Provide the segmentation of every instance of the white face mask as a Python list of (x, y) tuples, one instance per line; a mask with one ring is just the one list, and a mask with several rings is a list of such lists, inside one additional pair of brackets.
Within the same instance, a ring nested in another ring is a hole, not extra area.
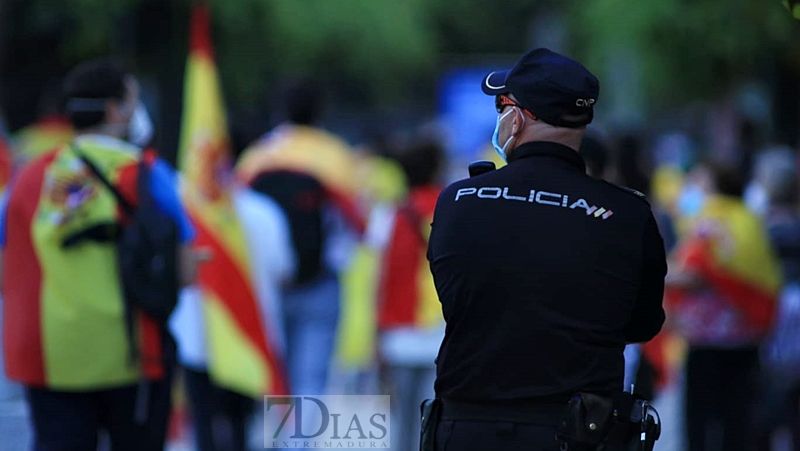
[[(496, 126), (493, 135), (492, 140), (492, 144), (495, 150), (500, 156), (504, 160), (502, 161), (507, 161), (507, 156), (506, 152), (508, 147), (511, 142), (515, 137), (513, 135), (508, 138), (504, 144), (500, 147), (499, 140), (499, 132), (501, 121), (515, 110), (512, 107), (509, 111), (497, 117)], [(524, 122), (524, 115), (523, 120)]]
[(142, 147), (149, 145), (154, 133), (154, 129), (153, 124), (147, 111), (143, 104), (140, 103), (134, 112), (128, 125), (128, 141), (137, 146)]

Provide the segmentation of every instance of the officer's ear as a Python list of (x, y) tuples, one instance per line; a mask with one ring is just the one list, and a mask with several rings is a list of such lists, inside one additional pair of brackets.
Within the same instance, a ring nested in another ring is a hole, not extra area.
[(514, 107), (515, 114), (512, 123), (512, 127), (511, 134), (515, 135), (521, 131), (525, 123), (525, 121), (531, 119), (525, 117), (525, 111), (518, 107)]

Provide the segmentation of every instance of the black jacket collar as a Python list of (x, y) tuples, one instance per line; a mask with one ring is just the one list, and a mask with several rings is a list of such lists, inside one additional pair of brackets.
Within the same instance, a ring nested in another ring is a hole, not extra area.
[(507, 159), (509, 165), (515, 161), (536, 156), (546, 156), (555, 157), (564, 160), (576, 169), (585, 173), (586, 169), (584, 160), (574, 149), (558, 143), (543, 141), (535, 141), (522, 144), (511, 152)]

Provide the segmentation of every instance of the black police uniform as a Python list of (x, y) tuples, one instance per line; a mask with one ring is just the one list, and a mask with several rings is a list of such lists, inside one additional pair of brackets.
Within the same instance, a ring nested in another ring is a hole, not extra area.
[(571, 395), (581, 391), (610, 397), (623, 391), (624, 365), (623, 350), (626, 344), (648, 341), (659, 332), (665, 318), (662, 303), (666, 267), (664, 246), (649, 204), (641, 194), (586, 175), (584, 161), (574, 149), (552, 142), (529, 142), (511, 151), (506, 167), (454, 183), (441, 192), (434, 215), (428, 257), (447, 326), (437, 361), (436, 396), (443, 401), (443, 412), (436, 434), (437, 450), (556, 450), (555, 427)]

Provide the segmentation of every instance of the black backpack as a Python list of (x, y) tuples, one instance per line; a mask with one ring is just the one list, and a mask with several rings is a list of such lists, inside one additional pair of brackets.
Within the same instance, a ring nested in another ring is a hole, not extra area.
[(138, 164), (137, 195), (138, 201), (135, 207), (117, 190), (99, 170), (96, 165), (81, 152), (74, 150), (101, 183), (112, 192), (127, 218), (124, 224), (115, 227), (107, 224), (96, 226), (68, 237), (63, 242), (64, 247), (72, 246), (84, 239), (99, 241), (115, 241), (117, 249), (117, 260), (126, 312), (126, 320), (131, 346), (131, 357), (135, 360), (138, 354), (133, 326), (136, 312), (143, 312), (158, 323), (162, 330), (166, 329), (168, 320), (178, 301), (180, 285), (179, 274), (179, 227), (173, 219), (161, 211), (155, 203), (150, 190), (151, 168), (144, 157)]
[(251, 188), (258, 192), (267, 195), (280, 205), (287, 217), (291, 231), (291, 237), (298, 261), (296, 275), (293, 282), (296, 286), (305, 284), (313, 280), (323, 272), (323, 250), (325, 242), (325, 236), (322, 209), (327, 197), (324, 187), (317, 179), (309, 175), (291, 171), (267, 171), (260, 174), (251, 182)]

